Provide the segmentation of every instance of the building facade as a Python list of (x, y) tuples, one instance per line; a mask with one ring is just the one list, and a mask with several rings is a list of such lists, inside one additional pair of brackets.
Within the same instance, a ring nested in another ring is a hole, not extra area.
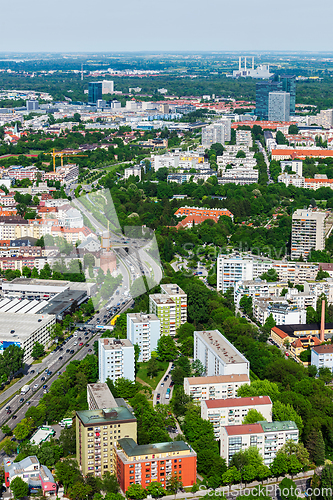
[(127, 337), (133, 345), (136, 344), (140, 347), (139, 362), (143, 362), (148, 361), (151, 357), (151, 352), (156, 351), (159, 338), (160, 338), (160, 319), (154, 314), (146, 314), (142, 313), (131, 313), (127, 314)]
[(293, 213), (292, 218), (291, 256), (292, 259), (298, 259), (302, 256), (306, 260), (312, 250), (323, 250), (325, 246), (325, 223), (326, 213), (302, 209), (298, 209)]
[(290, 121), (290, 94), (286, 92), (278, 91), (276, 92), (270, 92), (268, 100), (268, 119), (271, 121)]
[(117, 468), (117, 475), (118, 483), (125, 493), (130, 485), (139, 484), (144, 488), (149, 484), (154, 481), (160, 482), (165, 489), (168, 480), (172, 475), (176, 475), (182, 482), (184, 487), (189, 487), (196, 483), (196, 466), (197, 458), (196, 454), (189, 445), (183, 441), (177, 441), (142, 445), (138, 445), (134, 439), (119, 439), (115, 448)]
[(318, 371), (321, 367), (328, 368), (333, 372), (333, 347), (332, 344), (316, 346), (311, 349), (311, 365), (316, 366)]
[(255, 113), (260, 119), (268, 120), (269, 112), (269, 92), (278, 92), (283, 90), (282, 86), (282, 82), (277, 82), (270, 80), (266, 81), (261, 81), (256, 83), (256, 106)]
[(200, 360), (204, 367), (207, 376), (242, 374), (249, 376), (249, 362), (223, 335), (217, 330), (212, 330), (208, 331), (194, 331), (194, 360)]
[(135, 381), (134, 357), (134, 345), (127, 339), (101, 338), (98, 342), (99, 370), (99, 382), (104, 383), (108, 378), (114, 382), (119, 378), (126, 378), (132, 381)]
[(237, 395), (238, 388), (244, 384), (250, 384), (250, 380), (248, 376), (244, 374), (235, 374), (231, 375), (225, 375), (194, 377), (184, 378), (184, 393), (192, 397), (194, 401), (212, 400), (219, 399), (235, 398)]

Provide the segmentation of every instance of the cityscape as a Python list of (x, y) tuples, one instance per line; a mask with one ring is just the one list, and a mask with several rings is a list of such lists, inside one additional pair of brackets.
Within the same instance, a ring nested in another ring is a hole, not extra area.
[(327, 52), (235, 51), (138, 52), (99, 52), (1, 53), (0, 58), (0, 466), (1, 498), (87, 500), (224, 498), (290, 500), (300, 498), (333, 499), (333, 55)]

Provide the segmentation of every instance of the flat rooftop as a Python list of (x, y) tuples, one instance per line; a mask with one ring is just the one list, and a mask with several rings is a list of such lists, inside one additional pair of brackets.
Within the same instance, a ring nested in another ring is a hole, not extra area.
[(0, 333), (0, 341), (23, 342), (28, 339), (31, 334), (38, 329), (48, 324), (52, 320), (54, 319), (54, 316), (49, 314), (27, 314), (0, 312), (0, 322), (1, 326)]
[(249, 363), (247, 359), (217, 330), (211, 330), (209, 331), (195, 331), (193, 335), (196, 335), (206, 342), (215, 352), (223, 361), (225, 364), (238, 363)]
[(87, 389), (88, 393), (93, 397), (99, 409), (117, 407), (118, 405), (109, 388), (106, 383), (96, 383), (94, 384), (88, 384)]
[(157, 305), (174, 305), (175, 307), (175, 302), (173, 301), (171, 297), (170, 297), (166, 294), (151, 294), (150, 297)]
[(262, 425), (259, 423), (256, 423), (252, 424), (226, 426), (225, 427), (226, 432), (228, 436), (242, 435), (251, 434), (262, 434), (264, 431)]
[(105, 338), (101, 338), (103, 339), (99, 339), (99, 346), (103, 346), (104, 350), (115, 350), (119, 349), (123, 347), (133, 347), (133, 345), (130, 341), (129, 339), (125, 339)]
[[(298, 324), (280, 325), (276, 325), (276, 327), (282, 331), (287, 334), (295, 335), (295, 332), (306, 331), (320, 331), (321, 327), (320, 323), (315, 323), (313, 324)], [(325, 330), (333, 330), (333, 323), (325, 323)]]
[(70, 283), (69, 281), (57, 280), (47, 280), (31, 278), (15, 278), (15, 279), (11, 281), (6, 283), (7, 282), (3, 283), (9, 285), (14, 285), (12, 288), (15, 288), (15, 285), (22, 285), (31, 286), (52, 287), (68, 287)]
[(131, 438), (121, 438), (118, 442), (123, 449), (126, 455), (130, 457), (146, 455), (160, 453), (169, 453), (183, 451), (191, 451), (190, 447), (183, 441), (178, 441), (158, 443), (153, 444), (139, 445)]
[(131, 422), (137, 421), (135, 417), (125, 406), (118, 407), (114, 407), (105, 409), (76, 411), (77, 416), (85, 426), (91, 426), (116, 422), (121, 423), (119, 422), (133, 421)]
[(222, 375), (202, 377), (191, 377), (187, 378), (190, 385), (205, 385), (222, 383), (232, 383), (247, 382), (251, 382), (248, 376), (244, 374), (235, 374), (233, 375)]
[(257, 423), (260, 424), (265, 432), (275, 431), (292, 430), (298, 430), (298, 429), (294, 421), (277, 421), (271, 422), (261, 421)]
[(161, 286), (160, 284), (161, 290), (162, 290), (169, 295), (185, 295), (185, 293), (178, 285), (174, 284), (162, 284)]
[(154, 314), (132, 313), (128, 313), (127, 316), (136, 324), (143, 324), (148, 322), (149, 321), (157, 321), (160, 319)]

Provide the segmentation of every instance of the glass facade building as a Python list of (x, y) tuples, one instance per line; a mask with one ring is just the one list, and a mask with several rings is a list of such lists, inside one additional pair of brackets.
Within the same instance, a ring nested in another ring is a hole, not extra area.
[(102, 82), (89, 82), (88, 93), (88, 103), (91, 104), (96, 104), (98, 100), (102, 100)]
[(294, 75), (281, 75), (280, 77), (280, 81), (282, 84), (282, 89), (284, 92), (288, 92), (290, 95), (290, 115), (295, 115), (296, 93), (296, 76)]
[(274, 92), (282, 91), (282, 82), (267, 80), (269, 81), (256, 82), (256, 108), (255, 113), (260, 119), (268, 120), (269, 108), (269, 93)]

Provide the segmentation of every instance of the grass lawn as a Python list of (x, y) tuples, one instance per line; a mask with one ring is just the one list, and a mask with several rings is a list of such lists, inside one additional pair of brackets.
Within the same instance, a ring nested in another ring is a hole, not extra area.
[(150, 378), (147, 374), (147, 362), (143, 362), (139, 363), (139, 369), (137, 375), (138, 378), (142, 380), (148, 384), (153, 388), (151, 389), (156, 389), (156, 387), (158, 383), (164, 374), (169, 364), (169, 362), (165, 361), (163, 362), (159, 362), (161, 369), (158, 373), (156, 377), (152, 378)]
[(3, 390), (0, 390), (0, 395), (10, 388), (13, 385), (18, 381), (21, 380), (22, 377), (16, 377), (18, 378), (13, 378), (7, 386), (6, 384)]
[(32, 363), (32, 365), (43, 363), (42, 362), (50, 353), (50, 351), (47, 352), (41, 357), (36, 360), (35, 359)]

